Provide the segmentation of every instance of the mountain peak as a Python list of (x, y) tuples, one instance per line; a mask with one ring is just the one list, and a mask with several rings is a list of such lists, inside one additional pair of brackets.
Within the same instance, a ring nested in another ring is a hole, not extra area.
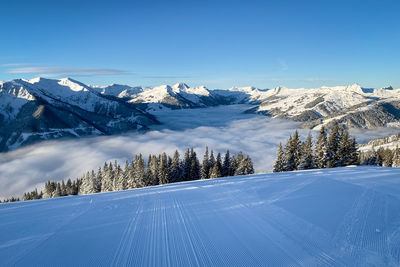
[(182, 82), (180, 82), (175, 84), (171, 87), (181, 89), (185, 90), (183, 89), (188, 89), (189, 87), (186, 83)]

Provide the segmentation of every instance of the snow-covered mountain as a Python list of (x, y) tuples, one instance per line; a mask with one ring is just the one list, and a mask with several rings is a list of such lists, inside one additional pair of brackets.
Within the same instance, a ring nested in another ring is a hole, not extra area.
[(394, 127), (400, 126), (400, 90), (389, 87), (377, 89), (363, 88), (357, 84), (346, 86), (290, 89), (285, 87), (279, 87), (271, 89), (260, 89), (253, 87), (234, 87), (227, 90), (209, 89), (204, 86), (190, 87), (184, 83), (151, 87), (121, 85), (115, 84), (108, 86), (89, 86), (69, 78), (58, 80), (37, 78), (30, 80), (19, 79), (0, 83), (0, 121), (5, 127), (0, 128), (0, 152), (39, 140), (57, 138), (67, 136), (79, 136), (97, 134), (111, 134), (134, 129), (146, 129), (157, 122), (155, 116), (166, 109), (201, 108), (221, 105), (242, 104), (253, 104), (252, 108), (247, 111), (277, 118), (284, 118), (302, 122), (302, 127), (317, 129), (324, 125), (329, 128), (339, 123), (351, 128), (372, 128), (389, 126)]
[[(227, 90), (210, 90), (203, 86), (191, 88), (182, 82), (171, 86), (165, 85), (149, 88), (138, 87), (128, 88), (120, 85), (121, 91), (112, 93), (132, 103), (152, 103), (148, 107), (149, 112), (164, 108), (184, 108), (205, 107), (226, 104), (250, 103), (257, 106), (248, 111), (262, 114), (278, 118), (284, 118), (304, 122), (302, 127), (319, 129), (324, 124), (328, 129), (338, 123), (345, 125), (350, 128), (372, 128), (390, 126), (400, 126), (400, 89), (394, 89), (390, 86), (378, 89), (364, 88), (357, 84), (346, 86), (289, 89), (285, 87), (280, 87), (264, 90), (253, 87), (234, 87)], [(104, 87), (103, 93), (107, 95), (108, 87)], [(111, 88), (117, 88), (114, 84)]]
[(29, 80), (20, 79), (0, 83), (0, 122), (2, 126), (0, 130), (0, 152), (38, 141), (64, 137), (77, 137), (90, 135), (111, 134), (129, 130), (146, 130), (148, 126), (159, 123), (152, 115), (142, 110), (136, 105), (128, 103), (117, 98), (111, 98), (96, 92), (92, 88), (71, 79), (55, 80), (40, 78)]
[(116, 192), (1, 204), (0, 266), (205, 266), (400, 266), (400, 235), (399, 231), (400, 213), (400, 168), (356, 167), (339, 168), (241, 176), (171, 184)]

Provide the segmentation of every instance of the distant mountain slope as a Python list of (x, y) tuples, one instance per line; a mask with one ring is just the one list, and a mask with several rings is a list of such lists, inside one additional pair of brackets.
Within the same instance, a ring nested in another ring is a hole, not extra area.
[(372, 140), (367, 143), (359, 145), (359, 150), (362, 151), (368, 151), (373, 149), (378, 150), (376, 149), (382, 148), (386, 149), (387, 148), (392, 150), (398, 148), (396, 147), (400, 147), (400, 133), (396, 134), (394, 134), (390, 136), (386, 137), (378, 138)]
[(400, 211), (400, 168), (354, 167), (243, 176), (205, 180), (108, 193), (4, 204), (0, 204), (1, 231), (0, 240), (0, 266), (210, 266), (400, 266), (400, 237), (399, 233)]
[(153, 116), (134, 105), (117, 98), (111, 98), (98, 93), (91, 88), (79, 82), (70, 79), (54, 80), (39, 78), (31, 80), (16, 80), (0, 83), (0, 122), (2, 126), (0, 130), (0, 151), (4, 151), (41, 140), (46, 140), (64, 137), (78, 137), (90, 135), (111, 134), (131, 130), (145, 130), (151, 125), (159, 123)]

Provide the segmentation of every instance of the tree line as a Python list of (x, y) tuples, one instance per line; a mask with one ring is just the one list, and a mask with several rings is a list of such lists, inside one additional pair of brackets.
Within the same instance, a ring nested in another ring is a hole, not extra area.
[(398, 147), (392, 150), (393, 149), (385, 148), (387, 149), (380, 147), (380, 148), (376, 150), (375, 147), (372, 147), (372, 150), (368, 151), (360, 152), (360, 163), (364, 165), (373, 165), (389, 167), (400, 167), (400, 148)]
[(34, 190), (30, 192), (24, 193), (22, 200), (29, 200), (45, 198), (52, 198), (71, 195), (82, 195), (103, 192), (115, 191), (186, 181), (223, 177), (239, 175), (253, 174), (254, 170), (252, 161), (250, 157), (240, 152), (236, 155), (231, 156), (228, 149), (223, 158), (220, 152), (215, 156), (213, 150), (209, 151), (207, 146), (201, 164), (194, 149), (187, 149), (182, 160), (177, 149), (171, 157), (164, 152), (158, 155), (149, 155), (146, 163), (142, 155), (143, 154), (135, 155), (132, 161), (126, 161), (123, 168), (116, 162), (105, 162), (103, 166), (98, 168), (97, 171), (93, 170), (89, 171), (79, 178), (73, 180), (69, 179), (61, 182), (49, 181), (45, 183), (43, 191)]
[(301, 141), (298, 131), (296, 130), (292, 137), (291, 135), (284, 147), (280, 144), (277, 151), (277, 155), (273, 167), (273, 172), (278, 172), (321, 168), (329, 168), (359, 164), (357, 145), (355, 138), (350, 136), (348, 130), (336, 125), (329, 135), (324, 127), (321, 128), (314, 143), (311, 133), (309, 133), (305, 141)]

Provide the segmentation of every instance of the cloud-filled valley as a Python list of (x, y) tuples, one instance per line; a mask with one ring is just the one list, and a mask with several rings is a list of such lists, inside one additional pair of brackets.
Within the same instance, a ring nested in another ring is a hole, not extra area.
[[(102, 166), (104, 162), (117, 160), (122, 164), (126, 159), (131, 160), (134, 154), (143, 153), (146, 159), (149, 153), (159, 153), (164, 151), (170, 154), (177, 148), (183, 157), (184, 149), (193, 147), (202, 161), (205, 145), (223, 154), (228, 148), (232, 152), (236, 153), (240, 151), (250, 155), (254, 162), (256, 172), (265, 172), (270, 171), (274, 160), (277, 146), (281, 142), (285, 142), (289, 135), (300, 125), (296, 122), (285, 120), (272, 119), (259, 115), (243, 114), (244, 110), (248, 109), (249, 105), (235, 105), (212, 108), (168, 111), (163, 111), (155, 115), (163, 124), (156, 129), (143, 134), (127, 134), (123, 135), (94, 137), (71, 140), (48, 141), (25, 147), (9, 152), (0, 154), (0, 199), (12, 196), (19, 196), (25, 191), (34, 189), (36, 187), (40, 188), (45, 181), (50, 180), (74, 179), (79, 177), (86, 171)], [(368, 138), (368, 133), (362, 132), (363, 141)], [(309, 130), (301, 130), (301, 134), (305, 136)]]

